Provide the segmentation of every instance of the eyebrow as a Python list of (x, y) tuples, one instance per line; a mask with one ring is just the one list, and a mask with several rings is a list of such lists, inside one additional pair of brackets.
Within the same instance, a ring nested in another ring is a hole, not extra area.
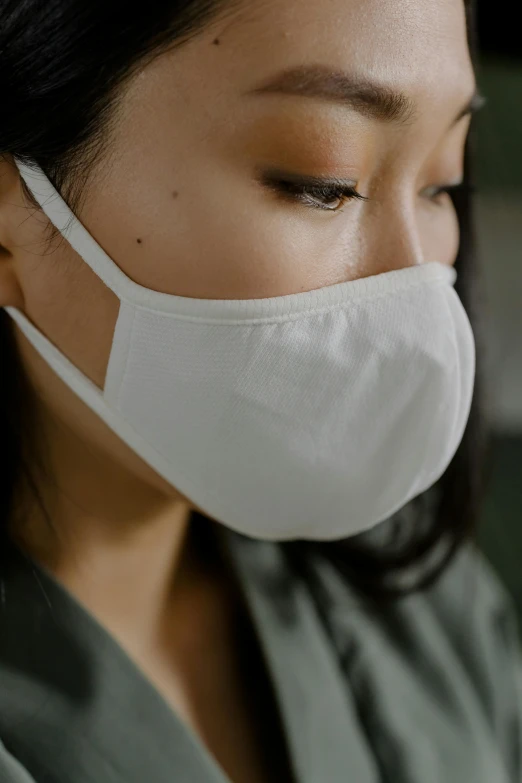
[[(319, 65), (310, 65), (285, 69), (267, 82), (256, 87), (247, 94), (286, 94), (322, 99), (351, 108), (368, 119), (400, 124), (406, 124), (412, 121), (417, 113), (415, 102), (405, 94), (373, 81), (355, 78), (347, 73)], [(483, 107), (487, 100), (476, 90), (472, 97), (459, 112), (452, 123), (452, 127), (469, 115), (473, 115)]]

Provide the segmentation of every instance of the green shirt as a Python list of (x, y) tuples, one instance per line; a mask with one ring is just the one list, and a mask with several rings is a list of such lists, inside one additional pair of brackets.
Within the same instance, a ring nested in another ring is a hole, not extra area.
[[(522, 682), (518, 638), (513, 607), (502, 585), (482, 556), (470, 546), (463, 551), (433, 588), (402, 600), (382, 616), (372, 616), (358, 601), (353, 591), (319, 555), (311, 563), (330, 601), (327, 613), (320, 612), (311, 590), (291, 573), (278, 543), (255, 541), (227, 530), (226, 544), (268, 665), (284, 727), (284, 739), (299, 783), (522, 783), (521, 744)], [(0, 578), (0, 783), (230, 783), (198, 737), (185, 725), (116, 641), (60, 583), (10, 544), (4, 546)]]

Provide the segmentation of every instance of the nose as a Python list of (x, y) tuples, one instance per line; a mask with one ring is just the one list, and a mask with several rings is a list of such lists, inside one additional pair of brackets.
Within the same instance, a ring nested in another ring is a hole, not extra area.
[(376, 204), (374, 209), (368, 211), (367, 215), (369, 223), (365, 228), (367, 238), (363, 277), (419, 265), (429, 260), (436, 259), (426, 259), (420, 229), (414, 208), (405, 200), (401, 203), (389, 204)]

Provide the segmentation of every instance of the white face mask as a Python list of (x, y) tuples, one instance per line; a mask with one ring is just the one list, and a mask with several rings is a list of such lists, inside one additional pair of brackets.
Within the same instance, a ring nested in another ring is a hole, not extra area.
[(21, 175), (49, 219), (121, 302), (103, 391), (93, 384), (15, 307), (6, 308), (38, 352), (69, 387), (152, 468), (212, 518), (246, 535), (271, 540), (307, 539), (330, 540), (357, 534), (377, 525), (436, 482), (448, 466), (462, 438), (470, 411), (475, 371), (474, 339), (468, 317), (453, 287), (456, 271), (442, 264), (429, 263), (310, 291), (272, 298), (241, 300), (203, 300), (159, 293), (136, 284), (125, 275), (83, 227), (42, 172), (17, 162)]

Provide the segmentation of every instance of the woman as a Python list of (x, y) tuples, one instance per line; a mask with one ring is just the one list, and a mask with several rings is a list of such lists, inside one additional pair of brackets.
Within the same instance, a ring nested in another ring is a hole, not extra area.
[(336, 782), (522, 781), (518, 639), (510, 600), (471, 542), (480, 488), (480, 447), (471, 287), (473, 276), (467, 134), (479, 101), (470, 51), (471, 10), (462, 1), (314, 0), (106, 3), (78, 0), (0, 0), (0, 236), (2, 507), (0, 674), (0, 778), (3, 783), (197, 783)]

